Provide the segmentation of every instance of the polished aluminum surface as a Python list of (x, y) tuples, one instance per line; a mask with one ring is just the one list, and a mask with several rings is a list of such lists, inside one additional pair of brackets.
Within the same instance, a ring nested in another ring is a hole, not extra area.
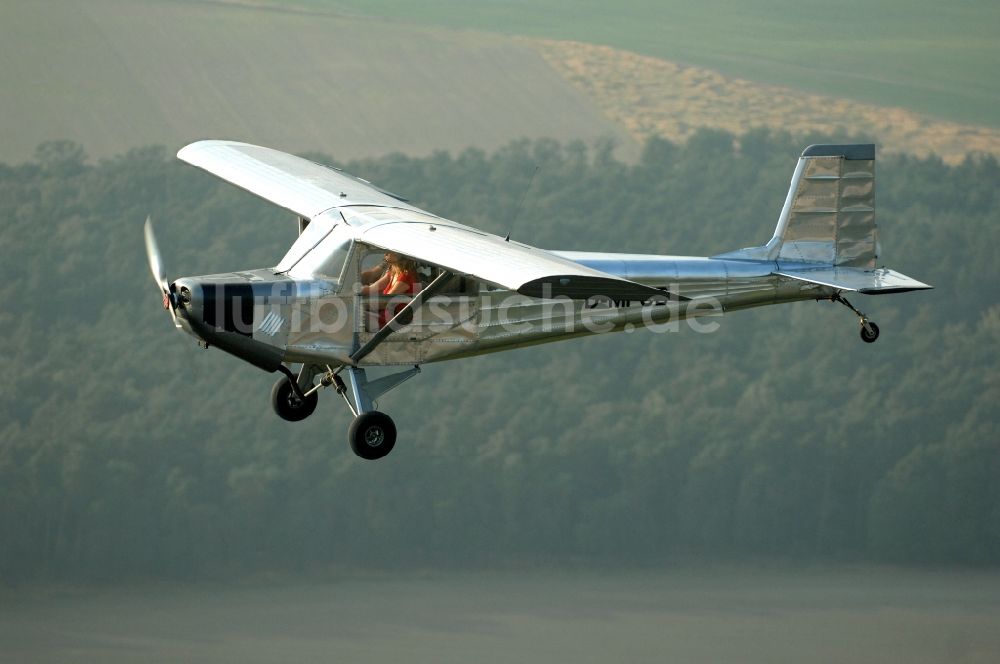
[(875, 166), (873, 145), (851, 146), (809, 146), (799, 159), (773, 236), (765, 245), (722, 254), (716, 257), (792, 263), (813, 263), (870, 270), (875, 267), (879, 249), (875, 213)]
[(193, 143), (181, 149), (177, 154), (178, 158), (259, 196), (304, 218), (311, 219), (330, 209), (350, 205), (374, 205), (413, 210), (418, 209), (363, 180), (302, 158), (265, 147), (230, 141), (208, 140)]
[[(356, 179), (289, 155), (244, 144), (210, 141), (183, 148), (180, 157), (311, 220), (276, 268), (179, 279), (172, 286), (185, 296), (177, 310), (179, 325), (194, 335), (264, 369), (273, 370), (280, 363), (332, 366), (418, 365), (582, 336), (643, 328), (664, 331), (739, 309), (799, 300), (837, 298), (842, 291), (889, 293), (930, 287), (886, 268), (873, 269), (878, 246), (874, 218), (874, 169), (873, 146), (811, 146), (799, 160), (773, 236), (767, 244), (709, 257), (670, 256), (541, 250), (430, 215)], [(438, 292), (427, 294), (413, 304), (413, 321), (390, 333), (378, 331), (378, 311), (410, 297), (361, 296), (362, 270), (387, 249), (416, 260), (426, 286), (444, 271), (458, 275)], [(154, 277), (163, 272), (154, 264)]]
[(865, 294), (882, 294), (903, 292), (930, 288), (928, 285), (887, 268), (879, 268), (871, 270), (863, 270), (855, 268), (827, 267), (800, 268), (790, 264), (779, 265), (774, 274), (830, 287), (840, 290), (859, 292)]
[[(358, 240), (370, 245), (403, 254), (457, 273), (473, 275), (479, 279), (512, 290), (521, 290), (529, 284), (542, 282), (549, 286), (548, 293), (554, 296), (561, 295), (563, 286), (572, 286), (583, 277), (597, 292), (605, 283), (617, 291), (627, 291), (633, 284), (620, 275), (609, 274), (543, 250), (460, 225), (444, 225), (421, 220), (400, 219), (399, 221), (383, 221), (365, 226), (358, 231)], [(647, 292), (640, 286), (634, 288), (635, 295), (649, 297), (655, 294)]]

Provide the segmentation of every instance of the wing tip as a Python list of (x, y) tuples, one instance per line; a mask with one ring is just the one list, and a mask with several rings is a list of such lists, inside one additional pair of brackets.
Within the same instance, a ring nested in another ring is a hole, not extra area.
[(246, 147), (268, 149), (256, 145), (244, 142), (225, 139), (200, 139), (187, 144), (177, 151), (176, 157), (184, 161), (190, 161), (190, 158), (195, 154), (211, 148), (223, 146), (230, 147)]

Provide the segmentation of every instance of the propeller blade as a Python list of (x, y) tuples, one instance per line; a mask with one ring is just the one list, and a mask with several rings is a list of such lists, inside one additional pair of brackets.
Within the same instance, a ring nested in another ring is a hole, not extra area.
[(167, 294), (169, 287), (169, 283), (166, 277), (161, 257), (156, 240), (152, 225), (151, 218), (147, 217), (144, 228), (145, 244), (148, 260), (151, 272), (155, 280), (163, 293)]
[(147, 216), (144, 228), (145, 244), (150, 270), (163, 295), (163, 307), (169, 311), (175, 327), (179, 327), (175, 309), (176, 303), (175, 296), (170, 292), (168, 279), (167, 279), (153, 229), (151, 218)]

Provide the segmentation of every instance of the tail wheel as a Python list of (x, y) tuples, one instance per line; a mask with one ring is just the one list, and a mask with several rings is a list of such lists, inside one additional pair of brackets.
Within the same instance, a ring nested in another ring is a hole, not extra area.
[(867, 343), (872, 343), (877, 340), (879, 333), (879, 328), (875, 323), (868, 321), (864, 321), (861, 326), (860, 335), (862, 340)]
[(318, 392), (311, 393), (303, 400), (296, 396), (288, 378), (283, 376), (274, 385), (271, 392), (271, 398), (272, 406), (277, 414), (282, 418), (288, 421), (301, 421), (310, 415), (315, 411), (318, 401)]
[(391, 452), (396, 442), (396, 429), (394, 423), (388, 415), (378, 411), (370, 411), (361, 414), (353, 420), (349, 429), (348, 435), (351, 448), (357, 456), (367, 460), (374, 460), (382, 458)]

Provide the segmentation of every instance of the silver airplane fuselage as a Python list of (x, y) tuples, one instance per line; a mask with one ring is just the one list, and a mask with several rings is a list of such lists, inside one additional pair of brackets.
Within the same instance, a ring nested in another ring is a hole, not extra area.
[[(179, 279), (173, 285), (179, 293), (178, 326), (210, 345), (224, 350), (271, 372), (281, 363), (372, 366), (410, 365), (454, 359), (582, 336), (647, 328), (657, 331), (677, 331), (680, 321), (721, 316), (724, 312), (776, 303), (832, 298), (835, 289), (775, 275), (774, 261), (607, 253), (552, 252), (589, 267), (676, 295), (655, 301), (614, 300), (603, 297), (580, 300), (530, 297), (469, 278), (457, 288), (433, 295), (414, 311), (412, 319), (389, 334), (371, 353), (355, 363), (350, 356), (377, 332), (374, 312), (384, 305), (386, 298), (360, 295), (362, 256), (382, 251), (353, 242), (339, 279), (295, 278), (266, 269)], [(698, 330), (714, 329), (703, 324), (694, 327)], [(410, 298), (396, 296), (397, 303)]]

